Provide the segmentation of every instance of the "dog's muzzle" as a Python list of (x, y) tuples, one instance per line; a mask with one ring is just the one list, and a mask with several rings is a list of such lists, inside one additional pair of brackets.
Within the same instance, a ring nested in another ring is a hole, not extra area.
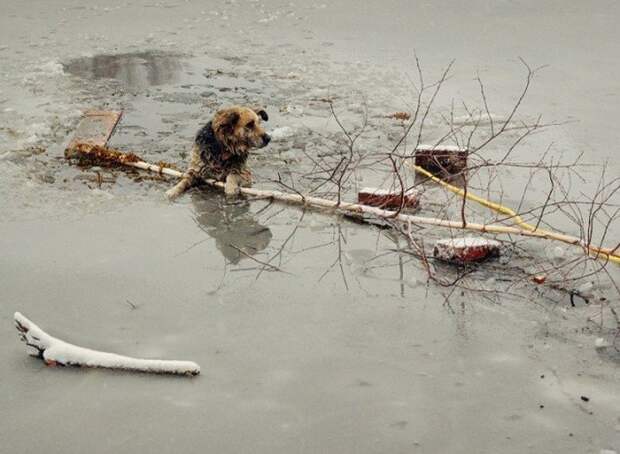
[(262, 137), (263, 145), (262, 145), (263, 147), (268, 145), (269, 144), (271, 140), (271, 136), (268, 134), (264, 134)]

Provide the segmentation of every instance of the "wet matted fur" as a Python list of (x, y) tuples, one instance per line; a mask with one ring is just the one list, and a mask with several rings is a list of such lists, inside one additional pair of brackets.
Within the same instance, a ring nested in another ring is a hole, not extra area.
[(251, 186), (251, 174), (246, 164), (249, 155), (249, 151), (253, 148), (261, 148), (267, 145), (271, 139), (261, 125), (261, 121), (268, 121), (268, 116), (264, 109), (253, 109), (248, 107), (234, 106), (217, 111), (212, 120), (200, 129), (196, 135), (190, 158), (189, 167), (181, 181), (165, 193), (171, 199), (176, 198), (192, 187), (197, 185), (205, 179), (213, 179), (224, 182), (226, 194), (236, 194), (239, 186)]

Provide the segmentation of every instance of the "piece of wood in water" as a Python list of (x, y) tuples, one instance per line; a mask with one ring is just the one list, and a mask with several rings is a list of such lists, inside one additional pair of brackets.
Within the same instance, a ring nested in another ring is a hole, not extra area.
[(371, 206), (392, 209), (396, 209), (401, 207), (410, 209), (419, 207), (419, 193), (414, 190), (405, 191), (403, 195), (400, 191), (392, 191), (379, 188), (368, 187), (361, 189), (358, 193), (358, 203)]
[(461, 264), (465, 263), (478, 262), (492, 257), (496, 257), (500, 255), (500, 243), (494, 240), (490, 240), (482, 237), (466, 237), (464, 238), (453, 238), (443, 239), (436, 241), (433, 251), (434, 257), (444, 261)]
[(105, 147), (113, 133), (122, 115), (122, 112), (110, 111), (101, 111), (92, 110), (85, 112), (75, 132), (73, 137), (66, 148), (65, 155), (68, 158), (72, 158), (75, 153), (75, 148), (77, 144), (87, 144), (95, 146)]
[(415, 165), (421, 167), (436, 176), (441, 177), (452, 176), (460, 174), (466, 170), (467, 166), (468, 149), (456, 146), (442, 145), (438, 146), (420, 145), (415, 149)]

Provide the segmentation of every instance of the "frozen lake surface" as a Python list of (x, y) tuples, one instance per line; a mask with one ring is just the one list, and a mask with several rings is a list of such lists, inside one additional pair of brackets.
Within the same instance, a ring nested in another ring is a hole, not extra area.
[[(338, 131), (324, 99), (330, 99), (343, 121), (354, 127), (369, 118), (360, 147), (382, 149), (403, 131), (389, 114), (412, 109), (415, 50), (430, 81), (453, 59), (457, 59), (450, 80), (437, 103), (446, 113), (452, 99), (480, 101), (476, 75), (485, 81), (492, 114), (505, 119), (524, 82), (519, 55), (534, 67), (549, 65), (538, 74), (520, 113), (527, 122), (541, 116), (559, 125), (523, 144), (519, 152), (524, 161), (534, 160), (552, 143), (555, 156), (570, 161), (583, 152), (584, 161), (600, 165), (606, 161), (609, 179), (620, 175), (615, 146), (620, 140), (616, 123), (620, 115), (619, 46), (614, 30), (620, 17), (618, 2), (503, 1), (377, 2), (202, 1), (110, 1), (104, 5), (74, 0), (28, 3), (4, 0), (0, 19), (0, 349), (4, 370), (0, 380), (0, 442), (3, 452), (92, 453), (178, 452), (548, 453), (620, 451), (620, 355), (612, 348), (595, 348), (598, 339), (610, 340), (611, 315), (596, 304), (571, 306), (568, 296), (550, 299), (523, 285), (513, 295), (459, 294), (426, 281), (425, 271), (416, 258), (393, 252), (405, 242), (386, 231), (320, 213), (258, 201), (231, 203), (212, 191), (195, 192), (170, 205), (162, 195), (172, 182), (136, 173), (71, 167), (62, 158), (63, 147), (85, 108), (124, 110), (123, 120), (110, 143), (151, 160), (184, 164), (194, 133), (220, 105), (239, 104), (266, 105), (276, 140), (251, 162), (259, 186), (274, 187), (278, 172), (295, 182), (308, 157), (331, 151)], [(140, 357), (196, 360), (202, 375), (190, 379), (47, 367), (26, 355), (11, 321), (19, 310), (51, 334), (78, 345)], [(505, 203), (518, 206), (528, 174), (507, 175)], [(573, 192), (595, 191), (600, 168), (587, 168)], [(561, 260), (571, 253), (551, 245), (526, 243), (523, 248)], [(491, 267), (475, 276), (487, 286), (500, 288)], [(440, 134), (440, 115), (429, 118), (428, 138)], [(545, 197), (546, 186), (533, 185), (530, 204)], [(361, 186), (377, 185), (376, 175), (359, 174)], [(597, 295), (618, 299), (609, 285)], [(616, 225), (607, 242), (617, 244), (620, 233)], [(442, 233), (429, 229), (422, 233), (432, 239)]]

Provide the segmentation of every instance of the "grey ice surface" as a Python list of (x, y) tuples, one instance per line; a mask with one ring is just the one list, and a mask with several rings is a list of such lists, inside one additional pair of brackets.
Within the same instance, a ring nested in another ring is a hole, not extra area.
[[(0, 453), (167, 453), (595, 453), (620, 449), (620, 370), (618, 357), (596, 349), (599, 306), (570, 305), (567, 299), (552, 303), (533, 292), (525, 298), (446, 297), (447, 290), (428, 283), (416, 260), (388, 253), (396, 244), (384, 231), (330, 216), (256, 201), (231, 205), (214, 192), (189, 194), (174, 205), (162, 200), (169, 183), (102, 168), (101, 188), (93, 171), (68, 166), (62, 158), (62, 145), (74, 130), (82, 109), (124, 109), (124, 118), (111, 143), (155, 160), (183, 163), (194, 132), (220, 104), (264, 104), (271, 115), (270, 128), (290, 128), (252, 163), (260, 184), (268, 185), (278, 172), (299, 165), (301, 153), (321, 153), (331, 145), (325, 134), (333, 127), (321, 98), (332, 97), (344, 120), (354, 125), (366, 107), (372, 127), (363, 138), (363, 146), (384, 146), (398, 132), (386, 126), (385, 114), (411, 109), (414, 48), (430, 77), (455, 58), (454, 74), (439, 104), (449, 109), (450, 97), (471, 100), (479, 95), (475, 74), (486, 80), (492, 113), (505, 116), (524, 81), (519, 55), (534, 67), (544, 65), (524, 105), (524, 116), (562, 124), (522, 146), (523, 160), (534, 160), (549, 144), (568, 161), (583, 152), (587, 162), (607, 163), (607, 176), (618, 176), (620, 46), (615, 31), (620, 15), (618, 2), (515, 1), (355, 2), (225, 1), (0, 1)], [(48, 368), (26, 354), (11, 321), (18, 310), (51, 334), (76, 344), (134, 356), (194, 360), (202, 366), (202, 375), (192, 379), (126, 374), (106, 371)], [(526, 177), (512, 176), (507, 203), (516, 204)], [(596, 188), (595, 173), (575, 188), (586, 192)], [(260, 262), (270, 260), (284, 272), (266, 271)], [(533, 187), (532, 197), (544, 197), (545, 187)]]

